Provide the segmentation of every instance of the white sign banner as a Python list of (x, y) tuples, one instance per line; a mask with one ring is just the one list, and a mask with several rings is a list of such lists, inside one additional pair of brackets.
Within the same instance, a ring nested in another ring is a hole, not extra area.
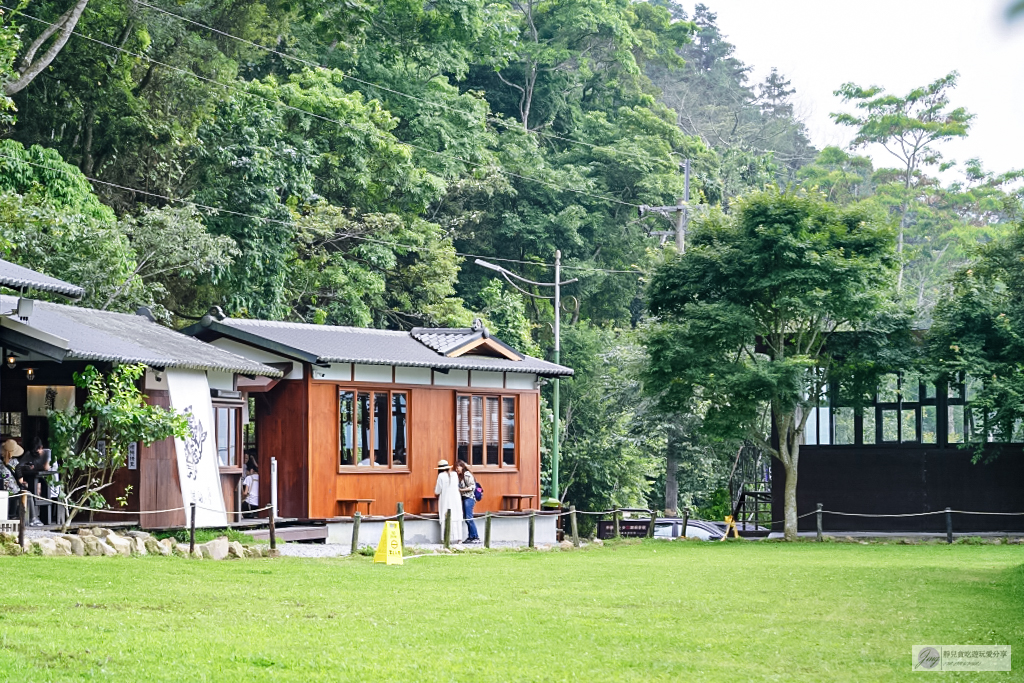
[(28, 386), (27, 391), (27, 415), (46, 417), (49, 410), (64, 412), (71, 406), (75, 406), (75, 386)]
[(179, 478), (181, 485), (182, 499), (186, 508), (186, 524), (190, 523), (190, 504), (196, 502), (196, 527), (226, 526), (227, 518), (220, 481), (220, 476), (216, 453), (213, 410), (207, 376), (203, 371), (177, 369), (168, 368), (165, 373), (172, 408), (179, 412), (184, 413), (188, 421), (190, 435), (185, 439), (175, 439)]

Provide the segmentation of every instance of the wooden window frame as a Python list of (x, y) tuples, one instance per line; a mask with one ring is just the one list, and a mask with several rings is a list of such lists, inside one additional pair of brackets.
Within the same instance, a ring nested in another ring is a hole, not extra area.
[[(212, 402), (214, 417), (214, 447), (219, 471), (223, 473), (241, 473), (244, 463), (244, 451), (242, 421), (244, 411), (241, 402)], [(220, 450), (219, 437), (220, 433), (219, 426), (219, 409), (234, 410), (238, 412), (235, 424), (235, 464), (222, 465), (219, 456)]]
[[(338, 450), (337, 470), (338, 474), (366, 474), (407, 473), (411, 471), (412, 450), (410, 436), (411, 414), (411, 393), (410, 389), (381, 386), (355, 386), (338, 384), (337, 389), (337, 402), (338, 412), (336, 421), (336, 430)], [(358, 396), (361, 392), (370, 394), (370, 414), (368, 434), (368, 441), (372, 446), (375, 434), (372, 412), (376, 394), (386, 394), (388, 407), (387, 433), (388, 437), (388, 466), (377, 464), (372, 457), (372, 448), (369, 465), (352, 464), (348, 465), (342, 464), (342, 439), (340, 402), (344, 393), (351, 393), (353, 398), (352, 446), (358, 443), (356, 431), (359, 425), (358, 418)], [(394, 394), (405, 395), (405, 464), (394, 465), (394, 445), (391, 438), (391, 425), (394, 419)]]
[[(817, 441), (806, 446), (849, 448), (919, 448), (940, 449), (961, 447), (961, 443), (948, 441), (949, 413), (954, 406), (962, 407), (964, 424), (959, 427), (966, 440), (970, 435), (969, 421), (974, 417), (966, 393), (965, 377), (932, 379), (901, 371), (892, 373), (897, 376), (895, 400), (882, 400), (877, 388), (865, 404), (858, 406), (841, 396), (839, 384), (831, 381), (828, 392), (828, 426), (831, 444), (822, 444), (819, 429)], [(835, 444), (836, 409), (854, 407), (854, 444)], [(896, 440), (882, 441), (884, 411), (893, 411), (896, 421)], [(924, 442), (924, 414), (927, 407), (935, 410), (935, 441)], [(866, 442), (865, 438), (868, 427), (867, 415), (873, 416), (874, 442)], [(909, 400), (914, 392), (908, 390), (911, 380), (917, 383), (916, 400)], [(913, 413), (914, 421), (912, 438), (909, 430), (910, 424), (903, 419)]]
[[(469, 438), (466, 456), (466, 461), (474, 471), (509, 472), (518, 472), (520, 459), (520, 440), (518, 432), (521, 414), (519, 394), (496, 392), (468, 392), (456, 391), (455, 396), (454, 451), (456, 462), (459, 458), (459, 401), (463, 398), (469, 399), (470, 412), (469, 419)], [(496, 398), (498, 402), (498, 465), (487, 464), (487, 398)], [(473, 418), (472, 414), (473, 398), (480, 398), (483, 414), (481, 418), (481, 428), (483, 433), (482, 446), (482, 464), (473, 464), (472, 459), (473, 435)], [(504, 403), (505, 399), (511, 399), (513, 403), (514, 418), (513, 425), (513, 464), (505, 464), (503, 431)]]

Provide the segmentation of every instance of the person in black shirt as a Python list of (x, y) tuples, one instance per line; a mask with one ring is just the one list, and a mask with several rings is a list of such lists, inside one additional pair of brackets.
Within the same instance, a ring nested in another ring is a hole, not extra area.
[[(16, 471), (19, 482), (24, 489), (35, 495), (41, 495), (40, 480), (36, 474), (41, 471), (49, 470), (49, 459), (44, 451), (43, 444), (39, 437), (35, 437), (31, 451), (22, 459)], [(39, 516), (39, 510), (35, 499), (29, 496), (29, 508), (32, 519), (29, 526), (43, 526)]]

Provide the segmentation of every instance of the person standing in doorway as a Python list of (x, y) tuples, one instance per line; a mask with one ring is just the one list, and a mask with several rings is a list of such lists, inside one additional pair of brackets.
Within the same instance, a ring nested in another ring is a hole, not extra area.
[(461, 495), (463, 514), (468, 530), (467, 543), (476, 543), (480, 542), (477, 528), (474, 519), (476, 481), (466, 462), (460, 459), (456, 465), (456, 473), (460, 481), (459, 490)]
[(242, 508), (244, 518), (255, 518), (256, 514), (251, 511), (258, 509), (259, 505), (259, 480), (258, 467), (254, 458), (250, 454), (247, 464), (247, 474), (243, 480), (242, 497), (243, 495)]
[(435, 487), (435, 494), (438, 498), (438, 506), (439, 520), (441, 527), (441, 537), (443, 542), (446, 513), (450, 513), (450, 542), (455, 543), (461, 543), (463, 536), (463, 517), (461, 497), (459, 489), (459, 478), (452, 470), (447, 460), (439, 460), (437, 468), (439, 473)]

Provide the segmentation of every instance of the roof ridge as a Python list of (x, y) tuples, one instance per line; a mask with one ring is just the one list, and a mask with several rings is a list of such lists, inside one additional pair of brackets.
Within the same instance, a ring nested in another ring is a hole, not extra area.
[(408, 336), (411, 332), (399, 330), (384, 330), (377, 328), (331, 325), (285, 321), (275, 321), (256, 319), (226, 318), (215, 322), (232, 326), (243, 327), (247, 326), (260, 327), (273, 327), (298, 329), (341, 330), (364, 333)]

